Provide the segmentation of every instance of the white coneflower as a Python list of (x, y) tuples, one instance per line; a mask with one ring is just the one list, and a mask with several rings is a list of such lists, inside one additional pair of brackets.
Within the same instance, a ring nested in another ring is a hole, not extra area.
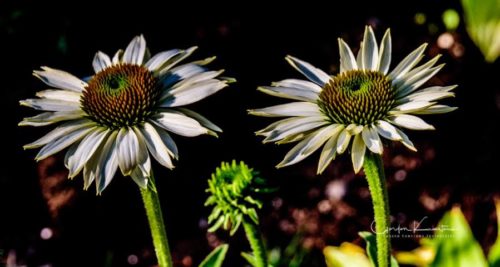
[(105, 189), (119, 167), (123, 175), (130, 176), (140, 187), (145, 188), (151, 173), (150, 155), (167, 168), (173, 168), (172, 158), (178, 158), (177, 147), (168, 132), (190, 137), (205, 134), (214, 134), (222, 130), (199, 114), (181, 107), (200, 100), (227, 86), (228, 80), (216, 78), (224, 71), (210, 71), (203, 67), (215, 58), (179, 65), (178, 63), (193, 53), (196, 47), (185, 50), (174, 49), (162, 52), (151, 57), (142, 34), (134, 38), (125, 50), (119, 50), (112, 59), (101, 51), (96, 54), (92, 64), (96, 74), (84, 81), (64, 71), (44, 67), (39, 71), (34, 71), (34, 75), (53, 88), (36, 93), (39, 98), (23, 100), (21, 104), (45, 112), (33, 117), (25, 118), (19, 125), (43, 126), (61, 122), (59, 126), (37, 141), (24, 146), (26, 149), (42, 147), (35, 159), (41, 160), (69, 147), (65, 157), (65, 164), (69, 171), (69, 178), (76, 177), (83, 169), (84, 185), (86, 190), (95, 179), (98, 194)]
[(286, 143), (300, 141), (285, 157), (277, 167), (282, 167), (299, 162), (323, 146), (317, 170), (321, 174), (336, 155), (344, 153), (352, 142), (350, 151), (355, 172), (359, 171), (363, 165), (366, 149), (377, 154), (382, 154), (383, 146), (380, 136), (390, 140), (402, 142), (408, 148), (416, 150), (407, 136), (398, 127), (416, 130), (430, 130), (435, 128), (415, 115), (446, 113), (456, 108), (439, 104), (435, 101), (455, 95), (450, 91), (457, 86), (434, 86), (423, 89), (419, 88), (440, 70), (444, 64), (435, 66), (439, 56), (417, 67), (423, 56), (426, 44), (421, 45), (400, 62), (393, 70), (389, 71), (391, 59), (391, 32), (387, 29), (379, 48), (372, 29), (368, 26), (365, 30), (361, 46), (356, 58), (346, 43), (339, 37), (340, 73), (334, 76), (329, 75), (308, 63), (287, 55), (286, 61), (310, 80), (286, 79), (258, 89), (263, 92), (271, 95), (300, 101), (259, 109), (249, 110), (250, 114), (271, 117), (291, 117), (276, 122), (256, 133), (265, 136), (264, 142)]

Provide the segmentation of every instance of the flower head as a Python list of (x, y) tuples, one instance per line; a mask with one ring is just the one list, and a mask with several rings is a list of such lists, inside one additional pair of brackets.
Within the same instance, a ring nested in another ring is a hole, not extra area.
[(18, 125), (27, 126), (44, 126), (60, 123), (60, 125), (43, 137), (32, 143), (25, 145), (25, 149), (42, 147), (35, 159), (41, 160), (69, 147), (64, 162), (69, 171), (69, 177), (73, 178), (83, 170), (84, 184), (86, 190), (95, 179), (98, 194), (102, 192), (112, 179), (117, 169), (121, 169), (122, 175), (131, 176), (140, 187), (146, 187), (151, 173), (151, 156), (167, 168), (174, 168), (171, 158), (178, 158), (177, 147), (168, 132), (190, 137), (205, 134), (216, 135), (221, 129), (197, 113), (182, 107), (202, 99), (224, 88), (230, 80), (217, 78), (223, 71), (210, 71), (203, 67), (215, 58), (211, 58), (179, 65), (179, 63), (194, 52), (196, 46), (185, 50), (175, 49), (161, 52), (151, 57), (143, 35), (134, 38), (125, 50), (119, 50), (112, 58), (98, 51), (93, 60), (94, 75), (85, 81), (63, 71), (45, 67), (38, 71), (34, 71), (34, 75), (52, 88), (36, 93), (39, 98), (20, 101), (21, 104), (45, 112), (33, 117), (26, 118)]
[(208, 183), (209, 187), (206, 191), (210, 193), (210, 195), (205, 203), (205, 206), (215, 205), (208, 219), (212, 225), (208, 231), (216, 231), (221, 225), (224, 229), (229, 230), (231, 235), (235, 233), (245, 216), (258, 225), (258, 218), (256, 210), (262, 208), (262, 202), (257, 195), (273, 190), (264, 186), (264, 179), (260, 178), (258, 173), (249, 167), (243, 162), (237, 163), (234, 159), (231, 164), (226, 162), (222, 162), (221, 166), (216, 169)]
[(300, 142), (290, 150), (278, 167), (287, 166), (299, 162), (323, 146), (318, 166), (317, 172), (321, 174), (336, 156), (345, 152), (349, 145), (355, 172), (359, 171), (363, 165), (366, 148), (377, 154), (383, 154), (383, 145), (380, 136), (386, 139), (400, 142), (412, 150), (416, 150), (409, 138), (398, 127), (416, 130), (430, 130), (435, 128), (415, 115), (445, 113), (454, 110), (454, 107), (438, 104), (436, 100), (454, 96), (453, 89), (457, 86), (435, 86), (419, 89), (422, 85), (437, 73), (445, 64), (434, 66), (440, 55), (417, 67), (423, 56), (426, 44), (420, 46), (406, 57), (393, 69), (389, 71), (391, 60), (391, 30), (387, 30), (379, 46), (376, 41), (372, 28), (367, 26), (364, 33), (364, 37), (356, 57), (346, 43), (339, 37), (340, 71), (336, 76), (330, 76), (308, 63), (288, 55), (285, 59), (309, 80), (286, 79), (258, 89), (263, 92), (271, 95), (299, 101), (265, 108), (250, 110), (250, 114), (269, 117), (289, 117), (276, 122), (256, 133), (265, 137), (264, 142), (275, 142), (280, 143)]

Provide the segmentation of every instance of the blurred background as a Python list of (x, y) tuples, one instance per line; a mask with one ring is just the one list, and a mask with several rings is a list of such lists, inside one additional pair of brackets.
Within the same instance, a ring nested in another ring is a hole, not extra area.
[[(373, 217), (369, 193), (363, 175), (353, 175), (349, 156), (343, 156), (334, 161), (323, 175), (315, 175), (317, 153), (297, 165), (278, 170), (274, 167), (292, 146), (263, 145), (254, 132), (273, 121), (248, 116), (245, 110), (282, 103), (279, 99), (256, 92), (256, 86), (287, 78), (302, 78), (283, 59), (288, 53), (302, 59), (334, 75), (339, 69), (337, 38), (342, 37), (356, 51), (366, 24), (372, 25), (379, 41), (386, 28), (391, 28), (393, 43), (393, 65), (422, 43), (428, 41), (427, 60), (439, 53), (446, 67), (427, 84), (440, 85), (458, 84), (455, 97), (445, 103), (460, 108), (453, 113), (425, 118), (438, 129), (433, 132), (407, 132), (419, 151), (412, 152), (397, 144), (389, 144), (384, 155), (393, 223), (408, 226), (425, 218), (425, 227), (435, 226), (444, 213), (456, 204), (460, 206), (482, 248), (487, 251), (495, 240), (497, 233), (493, 198), (500, 192), (498, 165), (500, 158), (500, 63), (486, 45), (479, 49), (471, 39), (464, 20), (464, 10), (460, 1), (444, 0), (401, 1), (397, 3), (382, 1), (306, 2), (281, 4), (264, 2), (240, 3), (217, 3), (125, 1), (105, 6), (85, 1), (54, 4), (44, 1), (12, 1), (0, 0), (0, 14), (2, 150), (0, 180), (0, 266), (154, 266), (155, 260), (150, 234), (137, 187), (130, 178), (116, 177), (101, 196), (96, 196), (94, 186), (84, 192), (81, 176), (68, 181), (61, 154), (36, 163), (33, 159), (36, 151), (23, 151), (22, 145), (35, 140), (51, 128), (17, 127), (23, 117), (36, 115), (35, 111), (19, 106), (18, 100), (34, 97), (35, 92), (45, 89), (45, 85), (32, 76), (32, 71), (46, 65), (84, 77), (92, 73), (92, 58), (98, 50), (111, 54), (127, 45), (135, 35), (143, 33), (152, 53), (197, 45), (200, 49), (189, 59), (202, 59), (216, 54), (217, 59), (210, 67), (214, 69), (226, 69), (225, 75), (235, 77), (238, 82), (192, 107), (225, 130), (218, 139), (212, 137), (186, 138), (175, 135), (181, 157), (172, 172), (154, 164), (167, 229), (176, 266), (196, 266), (213, 247), (226, 241), (232, 244), (224, 266), (245, 266), (238, 252), (249, 248), (242, 232), (230, 237), (222, 231), (207, 235), (206, 218), (211, 210), (205, 207), (207, 180), (220, 161), (243, 160), (280, 190), (269, 195), (259, 215), (269, 250), (280, 266), (326, 266), (322, 250), (327, 245), (338, 245), (344, 241), (362, 244), (357, 232), (369, 229)], [(410, 250), (418, 246), (418, 237), (392, 239), (394, 250)], [(489, 39), (494, 31), (480, 35)]]

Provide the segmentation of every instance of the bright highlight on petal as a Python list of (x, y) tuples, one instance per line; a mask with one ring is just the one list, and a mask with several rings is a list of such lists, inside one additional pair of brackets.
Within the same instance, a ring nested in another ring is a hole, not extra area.
[(424, 56), (426, 44), (421, 45), (407, 56), (390, 71), (390, 66), (392, 59), (392, 44), (391, 33), (389, 29), (385, 32), (380, 44), (377, 43), (373, 29), (367, 25), (356, 58), (351, 49), (342, 39), (338, 39), (340, 59), (340, 72), (333, 76), (329, 76), (309, 63), (291, 56), (285, 57), (290, 65), (305, 76), (309, 80), (286, 79), (268, 86), (259, 87), (260, 91), (270, 95), (298, 101), (269, 107), (249, 110), (250, 114), (259, 116), (284, 118), (257, 132), (265, 137), (263, 143), (272, 142), (281, 143), (300, 142), (291, 149), (277, 167), (292, 165), (302, 160), (323, 146), (317, 168), (318, 174), (322, 173), (333, 159), (349, 150), (355, 172), (359, 172), (362, 167), (366, 152), (383, 154), (383, 140), (398, 141), (411, 150), (417, 151), (409, 138), (400, 128), (415, 130), (433, 130), (434, 127), (415, 115), (444, 113), (452, 111), (457, 108), (436, 104), (438, 100), (454, 96), (453, 89), (457, 86), (434, 86), (422, 89), (421, 86), (434, 76), (445, 64), (434, 66), (439, 59), (439, 55), (421, 65), (417, 66)]
[(92, 63), (95, 74), (86, 82), (67, 72), (46, 67), (41, 70), (34, 71), (34, 75), (52, 88), (37, 93), (38, 98), (22, 100), (20, 104), (45, 112), (25, 119), (18, 125), (23, 126), (42, 126), (61, 123), (58, 127), (33, 143), (25, 145), (25, 149), (42, 147), (35, 159), (41, 160), (69, 147), (64, 162), (69, 171), (69, 177), (73, 178), (83, 171), (84, 188), (88, 189), (95, 180), (98, 195), (109, 185), (119, 167), (123, 175), (128, 176), (142, 188), (147, 187), (151, 171), (151, 157), (169, 169), (175, 168), (172, 160), (178, 158), (178, 148), (168, 132), (189, 137), (205, 134), (217, 136), (217, 132), (223, 132), (220, 128), (201, 115), (191, 110), (177, 107), (187, 105), (203, 99), (226, 87), (233, 79), (220, 77), (224, 70), (212, 71), (205, 67), (214, 57), (202, 60), (179, 64), (195, 51), (196, 46), (185, 50), (175, 49), (161, 52), (151, 57), (144, 38), (141, 34), (135, 37), (124, 50), (118, 50), (112, 58), (100, 51), (95, 54)]

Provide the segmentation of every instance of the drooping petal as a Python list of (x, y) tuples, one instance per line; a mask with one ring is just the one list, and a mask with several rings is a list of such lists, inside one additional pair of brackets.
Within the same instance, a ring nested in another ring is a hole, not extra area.
[[(90, 166), (94, 165), (94, 175), (96, 180), (96, 184), (97, 194), (101, 194), (103, 190), (107, 187), (113, 178), (118, 168), (119, 163), (119, 159), (116, 140), (118, 132), (117, 131), (113, 131), (106, 141), (103, 146), (100, 154), (95, 154), (99, 156), (92, 158), (88, 161), (92, 164)], [(91, 180), (84, 183), (85, 188), (88, 188), (90, 186)], [(84, 178), (85, 176), (85, 170), (87, 164), (84, 168)]]
[(365, 29), (363, 40), (363, 44), (360, 49), (362, 53), (363, 64), (362, 69), (369, 70), (377, 70), (379, 58), (378, 55), (378, 47), (374, 33), (371, 27), (367, 26)]
[(340, 57), (340, 73), (351, 70), (355, 70), (358, 69), (357, 63), (355, 58), (351, 50), (347, 44), (340, 38), (338, 38), (339, 49)]
[(381, 120), (379, 120), (376, 125), (378, 133), (385, 138), (391, 140), (397, 141), (402, 140), (402, 138), (399, 134), (396, 128), (391, 124), (385, 121)]
[(197, 136), (203, 134), (208, 134), (208, 130), (204, 127), (197, 121), (181, 113), (172, 111), (164, 111), (159, 113), (153, 117), (153, 122), (164, 129), (183, 136), (192, 137)]
[(390, 118), (390, 119), (392, 123), (402, 127), (414, 130), (434, 130), (435, 128), (418, 117), (411, 115), (405, 114), (401, 114), (391, 117)]
[(363, 165), (364, 161), (365, 153), (366, 149), (365, 142), (363, 142), (363, 137), (362, 139), (361, 134), (359, 134), (354, 137), (351, 154), (351, 157), (355, 173), (358, 173), (361, 169)]
[(303, 61), (291, 56), (287, 56), (285, 59), (288, 61), (290, 65), (305, 76), (311, 81), (317, 84), (322, 87), (330, 80), (330, 76), (321, 70), (304, 61)]
[(390, 29), (387, 29), (383, 37), (379, 51), (379, 55), (378, 70), (386, 75), (388, 71), (390, 66), (392, 54), (392, 43)]
[(73, 131), (65, 135), (51, 141), (43, 147), (40, 150), (35, 158), (38, 161), (42, 160), (62, 150), (76, 142), (77, 142), (87, 135), (90, 131), (96, 130), (96, 127), (84, 127)]
[(179, 108), (177, 109), (186, 115), (198, 121), (202, 126), (215, 132), (223, 132), (222, 129), (200, 114), (196, 112), (186, 108)]
[(365, 126), (361, 134), (362, 138), (362, 139), (370, 151), (377, 154), (382, 154), (383, 150), (383, 146), (378, 134), (376, 130), (370, 126)]
[(277, 105), (265, 108), (249, 110), (249, 114), (260, 116), (271, 117), (294, 116), (323, 116), (317, 104), (308, 102), (293, 102), (291, 103)]
[(169, 149), (162, 137), (154, 127), (150, 123), (145, 123), (140, 129), (146, 141), (146, 144), (152, 156), (161, 164), (166, 167), (170, 169), (175, 168), (170, 157), (174, 157), (174, 153)]
[(340, 133), (337, 142), (336, 147), (336, 151), (338, 154), (342, 154), (347, 148), (349, 144), (351, 137), (351, 135), (347, 129), (343, 129)]
[(118, 161), (118, 164), (123, 175), (128, 177), (130, 174), (138, 165), (144, 159), (140, 157), (144, 155), (142, 151), (140, 151), (140, 147), (138, 138), (134, 131), (130, 128), (121, 128), (118, 133), (116, 140), (116, 145)]
[(344, 126), (342, 125), (338, 125), (333, 131), (332, 135), (325, 144), (322, 150), (319, 161), (318, 162), (317, 174), (319, 174), (323, 173), (332, 160), (334, 160), (336, 155), (336, 145), (338, 137), (340, 133), (344, 128)]
[(332, 135), (334, 129), (339, 125), (330, 125), (316, 131), (312, 133), (306, 138), (300, 142), (286, 154), (285, 158), (275, 167), (279, 168), (294, 164), (304, 159), (315, 151), (329, 139)]
[(146, 49), (146, 42), (142, 34), (141, 36), (136, 36), (129, 44), (125, 50), (124, 54), (123, 55), (123, 62), (136, 65), (142, 65)]
[(272, 86), (278, 87), (282, 87), (293, 88), (298, 90), (309, 91), (313, 93), (319, 94), (322, 90), (322, 89), (323, 88), (316, 84), (309, 81), (297, 79), (287, 79), (272, 83)]
[(97, 73), (112, 65), (111, 60), (108, 55), (100, 51), (98, 51), (95, 56), (93, 60), (93, 66), (95, 73)]
[(87, 85), (87, 83), (67, 72), (43, 66), (41, 71), (34, 71), (33, 75), (41, 80), (46, 84), (53, 87), (78, 92), (82, 92)]
[(402, 138), (401, 143), (411, 150), (416, 152), (417, 150), (414, 146), (414, 145), (405, 133), (398, 129), (396, 129), (398, 133)]
[(102, 141), (106, 138), (109, 133), (109, 130), (103, 129), (96, 129), (87, 135), (80, 143), (76, 151), (72, 155), (68, 157), (67, 161), (69, 172), (69, 178), (75, 177), (79, 173), (90, 158), (101, 144)]

